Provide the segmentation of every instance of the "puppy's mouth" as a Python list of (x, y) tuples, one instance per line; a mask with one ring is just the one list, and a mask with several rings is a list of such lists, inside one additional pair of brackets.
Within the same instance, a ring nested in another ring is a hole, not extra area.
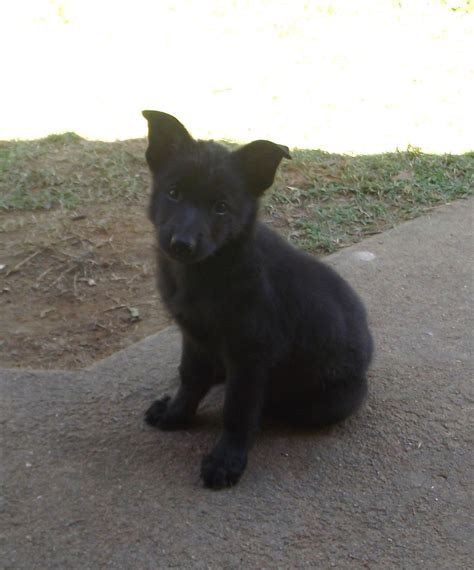
[(172, 253), (168, 251), (165, 251), (165, 256), (169, 259), (175, 262), (177, 262), (181, 264), (190, 265), (195, 263), (199, 261), (199, 259), (197, 256), (184, 254)]

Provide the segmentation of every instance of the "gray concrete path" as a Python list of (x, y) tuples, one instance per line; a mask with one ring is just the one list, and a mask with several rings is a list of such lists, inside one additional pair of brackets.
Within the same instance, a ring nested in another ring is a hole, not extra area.
[(225, 492), (203, 490), (198, 477), (200, 459), (213, 443), (219, 430), (222, 391), (217, 389), (205, 403), (194, 430), (164, 434), (142, 426), (142, 413), (155, 397), (175, 390), (180, 339), (173, 328), (147, 339), (82, 372), (39, 372), (23, 370), (0, 370), (1, 471), (0, 534), (0, 568), (19, 569), (286, 568), (391, 568), (472, 569), (472, 531), (470, 527), (473, 451), (468, 421), (473, 375), (473, 200), (440, 208), (429, 215), (372, 238), (328, 258), (329, 262), (351, 281), (367, 303), (377, 345), (377, 356), (370, 375), (371, 393), (367, 406), (344, 424), (315, 434), (272, 428), (260, 436), (240, 485)]

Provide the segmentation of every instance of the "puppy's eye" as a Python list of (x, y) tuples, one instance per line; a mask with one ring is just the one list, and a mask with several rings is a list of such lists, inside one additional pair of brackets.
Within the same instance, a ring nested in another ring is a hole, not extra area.
[(169, 198), (175, 201), (179, 200), (180, 196), (180, 195), (179, 191), (175, 188), (170, 188), (172, 189), (168, 190), (167, 194)]
[(222, 201), (220, 201), (215, 203), (213, 208), (214, 212), (220, 215), (223, 215), (227, 213), (228, 209), (228, 207), (226, 203)]

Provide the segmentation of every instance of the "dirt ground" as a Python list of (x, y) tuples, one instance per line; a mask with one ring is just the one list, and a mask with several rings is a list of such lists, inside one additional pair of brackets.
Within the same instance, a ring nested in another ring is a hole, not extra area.
[(146, 203), (138, 205), (119, 205), (115, 210), (109, 205), (72, 212), (68, 211), (13, 212), (0, 214), (1, 237), (0, 254), (0, 367), (31, 367), (43, 369), (75, 369), (85, 367), (142, 338), (167, 326), (170, 321), (159, 301), (155, 286), (152, 226), (146, 218)]
[[(171, 322), (160, 302), (156, 289), (153, 228), (146, 215), (149, 179), (143, 156), (145, 140), (127, 141), (110, 145), (64, 136), (45, 139), (23, 150), (27, 155), (15, 157), (19, 172), (12, 168), (6, 186), (27, 186), (24, 193), (31, 198), (40, 190), (49, 191), (57, 187), (69, 196), (80, 187), (82, 191), (79, 209), (63, 208), (52, 203), (48, 209), (0, 211), (0, 367), (31, 367), (37, 369), (77, 369), (86, 367), (135, 342), (166, 327)], [(268, 207), (265, 220), (291, 237), (291, 222), (284, 205), (279, 208)], [(312, 183), (299, 165), (289, 165), (287, 176), (291, 183), (306, 187)], [(88, 194), (92, 188), (100, 203), (94, 206)], [(127, 189), (138, 185), (131, 200)], [(70, 179), (79, 186), (64, 184)], [(297, 215), (301, 214), (299, 206), (295, 206)]]
[[(57, 208), (29, 211), (12, 210), (0, 213), (0, 367), (31, 367), (37, 369), (77, 369), (86, 367), (139, 340), (168, 326), (171, 322), (161, 303), (156, 289), (153, 228), (146, 215), (148, 197), (148, 192), (131, 202), (121, 198), (96, 206), (84, 204), (77, 210)], [(269, 207), (264, 220), (291, 238), (291, 221), (282, 206), (279, 211)], [(288, 178), (302, 186), (309, 184), (298, 168), (288, 166)], [(144, 187), (148, 186), (146, 166), (142, 166)], [(141, 162), (143, 141), (138, 141)]]

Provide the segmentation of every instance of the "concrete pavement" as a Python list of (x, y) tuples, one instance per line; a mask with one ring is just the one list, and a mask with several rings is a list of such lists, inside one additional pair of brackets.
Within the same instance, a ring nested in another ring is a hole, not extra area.
[(165, 434), (142, 426), (142, 413), (153, 399), (176, 389), (180, 339), (174, 327), (150, 337), (87, 370), (76, 372), (41, 372), (25, 370), (0, 370), (0, 486), (0, 569), (289, 568), (399, 568), (462, 569), (472, 567), (471, 501), (473, 454), (468, 415), (473, 399), (473, 200), (454, 203), (326, 258), (352, 283), (366, 301), (376, 341), (376, 359), (370, 374), (370, 398), (363, 410), (340, 426), (314, 433), (272, 428), (260, 435), (241, 483), (228, 491), (214, 492), (203, 489), (198, 477), (201, 456), (210, 448), (219, 431), (222, 389), (215, 389), (203, 406), (195, 429)]

